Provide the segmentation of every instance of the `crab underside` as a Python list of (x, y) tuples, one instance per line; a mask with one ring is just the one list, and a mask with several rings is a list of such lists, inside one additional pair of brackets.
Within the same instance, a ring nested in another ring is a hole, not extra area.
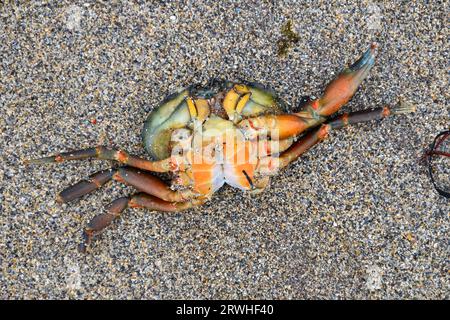
[[(83, 232), (84, 241), (79, 247), (84, 252), (94, 236), (105, 228), (128, 207), (141, 207), (161, 211), (181, 211), (204, 203), (225, 184), (251, 192), (261, 192), (268, 185), (270, 177), (295, 160), (310, 148), (327, 137), (331, 131), (351, 124), (384, 118), (389, 116), (413, 111), (412, 107), (400, 104), (394, 107), (384, 107), (333, 116), (341, 107), (349, 101), (374, 64), (376, 45), (372, 44), (359, 60), (342, 72), (328, 84), (321, 98), (305, 100), (299, 111), (289, 113), (285, 103), (273, 92), (257, 84), (244, 82), (212, 81), (205, 87), (192, 86), (168, 97), (148, 116), (143, 129), (143, 145), (153, 159), (149, 160), (128, 154), (124, 151), (111, 149), (102, 146), (58, 154), (54, 156), (27, 161), (27, 163), (46, 163), (93, 158), (118, 161), (122, 166), (98, 172), (61, 192), (57, 198), (59, 202), (71, 201), (97, 189), (110, 180), (115, 180), (134, 186), (140, 193), (117, 199), (108, 206), (105, 213), (101, 213), (93, 218)], [(172, 181), (169, 185), (149, 172), (165, 172), (171, 174)]]

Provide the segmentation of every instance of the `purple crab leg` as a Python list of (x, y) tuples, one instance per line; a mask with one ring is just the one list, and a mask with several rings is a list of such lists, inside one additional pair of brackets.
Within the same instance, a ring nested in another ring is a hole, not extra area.
[(137, 169), (129, 167), (121, 167), (122, 168), (104, 170), (93, 174), (88, 180), (82, 180), (62, 191), (57, 197), (57, 201), (63, 203), (71, 201), (89, 193), (99, 188), (112, 179), (132, 186), (141, 191), (170, 202), (181, 202), (193, 197), (193, 193), (189, 190), (185, 190), (175, 191), (171, 190), (169, 186), (161, 180), (147, 172), (140, 171)]
[(201, 201), (173, 202), (165, 201), (157, 197), (144, 193), (138, 193), (128, 197), (122, 197), (115, 200), (106, 208), (107, 213), (98, 214), (89, 222), (82, 235), (83, 241), (78, 248), (80, 252), (86, 252), (92, 241), (94, 236), (100, 233), (114, 221), (127, 208), (146, 208), (150, 210), (169, 212), (178, 212), (192, 207), (201, 203)]
[(345, 113), (331, 120), (327, 121), (327, 124), (330, 125), (331, 129), (339, 129), (344, 127), (348, 125), (375, 120), (380, 120), (389, 116), (403, 114), (413, 112), (415, 111), (415, 107), (411, 105), (407, 104), (399, 104), (392, 108), (387, 106), (378, 108), (371, 110), (366, 110), (349, 113)]
[(90, 175), (88, 180), (82, 180), (75, 184), (65, 189), (57, 195), (57, 201), (61, 203), (65, 203), (81, 197), (99, 188), (106, 183), (112, 179), (114, 174), (116, 173), (116, 169), (106, 169), (108, 170), (103, 170)]
[(279, 167), (282, 168), (294, 161), (312, 147), (316, 144), (328, 137), (331, 130), (339, 129), (352, 124), (382, 119), (390, 116), (414, 112), (415, 110), (414, 106), (406, 104), (400, 104), (392, 108), (387, 107), (370, 110), (366, 110), (344, 114), (321, 125), (321, 127), (307, 134), (302, 137), (288, 149), (279, 156)]
[(103, 146), (96, 147), (62, 153), (53, 156), (36, 159), (24, 160), (25, 164), (39, 164), (61, 162), (72, 160), (79, 160), (92, 158), (106, 160), (113, 160), (126, 165), (145, 170), (156, 172), (167, 172), (176, 169), (177, 164), (174, 158), (169, 158), (157, 161), (150, 161), (136, 156), (130, 155), (123, 150), (109, 149)]

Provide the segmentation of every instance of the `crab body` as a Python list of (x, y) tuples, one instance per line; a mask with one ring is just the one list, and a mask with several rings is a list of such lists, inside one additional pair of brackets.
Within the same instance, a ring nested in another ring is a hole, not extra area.
[(260, 191), (267, 185), (268, 175), (259, 169), (266, 169), (267, 157), (276, 154), (288, 148), (293, 142), (293, 138), (285, 139), (281, 142), (268, 136), (248, 137), (248, 131), (243, 120), (253, 118), (260, 115), (278, 115), (283, 113), (285, 104), (270, 91), (257, 84), (249, 84), (213, 81), (207, 88), (192, 87), (172, 95), (150, 114), (144, 126), (143, 135), (143, 142), (146, 149), (153, 158), (159, 160), (172, 157), (174, 178), (171, 185), (174, 190), (191, 190), (201, 199), (208, 198), (225, 184), (244, 190)]
[[(103, 230), (128, 207), (141, 207), (159, 211), (181, 211), (204, 203), (225, 184), (245, 191), (260, 192), (268, 185), (270, 177), (297, 159), (309, 149), (329, 136), (330, 131), (352, 124), (384, 118), (388, 116), (414, 111), (411, 106), (402, 104), (392, 107), (384, 107), (333, 116), (339, 109), (350, 100), (360, 84), (367, 76), (375, 61), (376, 44), (372, 44), (359, 60), (342, 72), (327, 85), (322, 96), (317, 99), (306, 99), (297, 112), (289, 112), (285, 104), (274, 92), (254, 83), (219, 81), (212, 81), (206, 87), (192, 86), (171, 95), (149, 114), (142, 133), (144, 147), (153, 159), (149, 160), (129, 154), (122, 150), (110, 149), (102, 146), (62, 153), (54, 156), (31, 160), (26, 163), (48, 163), (91, 158), (118, 161), (122, 166), (98, 172), (59, 193), (57, 199), (61, 202), (71, 201), (97, 189), (110, 180), (114, 180), (134, 186), (140, 193), (114, 200), (103, 213), (96, 215), (84, 230), (83, 235), (84, 240), (79, 249), (84, 251), (91, 242), (93, 236)], [(171, 174), (171, 184), (166, 184), (150, 172), (163, 172)]]

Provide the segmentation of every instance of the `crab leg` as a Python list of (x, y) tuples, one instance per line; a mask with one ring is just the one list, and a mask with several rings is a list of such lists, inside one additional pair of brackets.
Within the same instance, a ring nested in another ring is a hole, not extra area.
[(406, 104), (400, 104), (392, 108), (387, 107), (370, 110), (366, 110), (343, 114), (335, 119), (333, 119), (322, 125), (319, 129), (307, 134), (301, 138), (288, 149), (279, 156), (279, 168), (283, 168), (299, 157), (313, 146), (328, 137), (330, 131), (333, 130), (342, 128), (348, 125), (382, 119), (390, 116), (414, 112), (415, 110), (414, 106)]
[(57, 201), (61, 203), (65, 203), (81, 197), (99, 188), (106, 183), (112, 179), (117, 170), (118, 169), (106, 169), (108, 170), (103, 170), (90, 175), (88, 180), (82, 180), (75, 184), (65, 189), (57, 195)]
[(241, 121), (238, 125), (241, 129), (247, 138), (252, 140), (261, 135), (269, 135), (274, 136), (280, 139), (296, 136), (308, 129), (326, 121), (327, 117), (338, 111), (343, 105), (349, 101), (356, 91), (361, 82), (366, 78), (375, 61), (376, 45), (374, 42), (370, 47), (362, 56), (361, 58), (348, 68), (341, 72), (339, 76), (328, 84), (322, 97), (318, 99), (306, 102), (301, 111), (293, 114), (269, 115), (259, 116)]
[(170, 187), (158, 178), (146, 172), (142, 172), (137, 169), (129, 167), (123, 167), (119, 168), (100, 171), (91, 175), (89, 180), (82, 180), (62, 191), (57, 197), (58, 202), (64, 203), (71, 201), (95, 190), (99, 188), (107, 182), (113, 179), (115, 180), (132, 186), (139, 190), (167, 201), (174, 202), (181, 202), (194, 197), (194, 193), (187, 189), (186, 190), (174, 191), (170, 189)]
[(276, 170), (286, 167), (289, 164), (294, 161), (308, 150), (313, 146), (328, 137), (331, 126), (328, 124), (323, 124), (320, 128), (312, 132), (307, 134), (291, 146), (289, 149), (282, 153), (278, 159), (278, 163), (275, 162), (277, 167), (273, 169)]
[(136, 169), (128, 167), (118, 168), (117, 172), (113, 178), (118, 181), (128, 184), (138, 189), (138, 190), (157, 197), (165, 201), (176, 202), (182, 202), (192, 198), (196, 195), (188, 189), (176, 191), (172, 190), (168, 185), (158, 178), (148, 173), (140, 171)]
[(196, 201), (180, 202), (173, 202), (165, 201), (157, 197), (144, 193), (138, 193), (128, 197), (122, 197), (115, 200), (106, 208), (107, 212), (95, 216), (88, 224), (83, 233), (83, 242), (79, 245), (79, 249), (81, 252), (85, 252), (91, 243), (94, 236), (102, 231), (107, 227), (127, 208), (145, 208), (156, 211), (175, 212), (181, 211), (200, 204), (200, 200)]
[(71, 160), (79, 160), (92, 158), (106, 160), (113, 160), (137, 168), (150, 171), (159, 172), (166, 172), (175, 170), (179, 167), (180, 163), (179, 159), (176, 156), (157, 161), (151, 161), (131, 155), (122, 150), (113, 149), (109, 149), (103, 146), (99, 146), (97, 147), (62, 153), (57, 155), (37, 159), (25, 160), (25, 164), (38, 164), (60, 162)]
[(342, 71), (338, 77), (329, 83), (325, 89), (323, 96), (319, 99), (314, 100), (308, 103), (306, 108), (307, 110), (309, 105), (313, 110), (310, 110), (310, 114), (314, 115), (314, 112), (320, 116), (329, 116), (336, 112), (345, 104), (349, 101), (356, 91), (358, 87), (367, 76), (375, 62), (375, 59), (377, 44), (373, 42), (369, 49), (352, 65)]
[(375, 120), (383, 119), (389, 116), (413, 112), (415, 110), (414, 106), (404, 104), (400, 104), (392, 108), (387, 107), (361, 111), (350, 113), (346, 113), (321, 125), (321, 127), (303, 136), (296, 142), (292, 145), (278, 157), (274, 157), (270, 156), (260, 159), (257, 166), (257, 173), (264, 175), (273, 175), (280, 169), (285, 167), (289, 164), (294, 161), (312, 147), (329, 136), (329, 131), (342, 128), (348, 125)]
[(403, 114), (413, 112), (415, 111), (415, 107), (408, 104), (400, 103), (396, 106), (391, 108), (387, 106), (370, 110), (366, 110), (349, 113), (345, 113), (335, 118), (328, 121), (327, 122), (332, 129), (339, 129), (344, 127), (348, 125), (375, 120), (380, 120), (389, 116)]
[(280, 115), (267, 115), (246, 119), (239, 122), (238, 126), (241, 130), (246, 138), (250, 140), (254, 140), (260, 137), (270, 136), (274, 139), (281, 140), (296, 136), (313, 125), (308, 120), (298, 116), (295, 114), (282, 114)]
[(280, 169), (285, 167), (289, 164), (294, 161), (313, 146), (323, 140), (327, 137), (332, 127), (328, 124), (323, 124), (320, 128), (313, 131), (301, 137), (298, 141), (293, 144), (285, 151), (278, 156), (270, 156), (259, 158), (256, 166), (256, 170), (257, 175), (266, 176), (271, 176), (276, 174)]
[(289, 148), (292, 144), (294, 140), (293, 138), (287, 138), (289, 139), (276, 140), (260, 139), (256, 140), (248, 141), (248, 146), (250, 154), (249, 157), (249, 162), (253, 159), (264, 157), (270, 155), (278, 154), (284, 151)]

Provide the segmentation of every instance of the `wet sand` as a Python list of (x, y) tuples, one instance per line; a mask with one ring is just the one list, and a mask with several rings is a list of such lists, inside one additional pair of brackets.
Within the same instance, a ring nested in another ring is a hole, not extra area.
[[(449, 201), (437, 195), (418, 159), (437, 133), (449, 127), (448, 58), (448, 30), (444, 29), (448, 5), (411, 3), (399, 4), (366, 2), (310, 5), (291, 1), (237, 2), (193, 1), (186, 4), (151, 4), (125, 1), (118, 5), (76, 1), (49, 5), (37, 0), (22, 6), (0, 5), (0, 227), (1, 299), (83, 298), (120, 299), (210, 299), (214, 298), (337, 299), (449, 298)], [(380, 47), (375, 68), (343, 111), (353, 111), (395, 104), (400, 98), (417, 106), (417, 113), (354, 126), (338, 131), (272, 180), (270, 188), (255, 197), (226, 186), (202, 207), (175, 214), (130, 209), (97, 239), (90, 254), (79, 254), (76, 249), (82, 228), (113, 199), (131, 193), (132, 189), (114, 182), (78, 201), (62, 205), (55, 202), (56, 193), (94, 172), (112, 165), (102, 161), (71, 162), (58, 165), (25, 166), (21, 160), (101, 144), (120, 148), (145, 157), (140, 138), (141, 126), (147, 115), (166, 95), (193, 83), (206, 83), (210, 78), (243, 79), (259, 82), (276, 90), (294, 111), (303, 95), (319, 96), (325, 86), (341, 69), (355, 60), (375, 40)], [(290, 19), (299, 39), (282, 57), (277, 54), (281, 28)]]

